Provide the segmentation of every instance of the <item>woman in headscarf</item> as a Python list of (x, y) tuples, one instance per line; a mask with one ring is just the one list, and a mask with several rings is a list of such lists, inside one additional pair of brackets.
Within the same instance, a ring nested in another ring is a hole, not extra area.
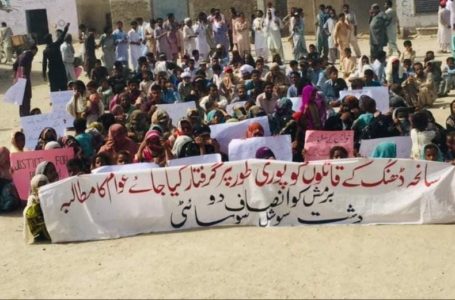
[(35, 148), (35, 150), (44, 150), (46, 144), (51, 141), (57, 141), (57, 135), (56, 131), (52, 128), (48, 127), (45, 127), (41, 132), (39, 136), (38, 142)]
[(12, 148), (11, 153), (13, 153), (24, 152), (25, 148), (25, 135), (22, 131), (18, 130), (13, 133), (11, 137), (11, 142)]
[(278, 134), (292, 119), (293, 109), (292, 111), (293, 106), (292, 101), (288, 98), (282, 98), (277, 101), (274, 112), (269, 119), (270, 127), (273, 135)]
[(455, 131), (455, 100), (453, 100), (450, 105), (450, 114), (446, 121), (446, 126), (447, 132), (454, 131)]
[(302, 98), (300, 110), (305, 116), (306, 120), (306, 128), (309, 130), (322, 130), (324, 123), (323, 117), (321, 114), (322, 112), (316, 103), (317, 89), (309, 84), (308, 86), (304, 87), (302, 94)]
[(185, 136), (179, 136), (176, 140), (174, 144), (172, 149), (172, 153), (175, 158), (182, 158), (186, 157), (197, 156), (201, 154), (200, 152), (200, 148), (199, 147), (191, 137)]
[(82, 158), (84, 157), (83, 152), (83, 150), (78, 141), (73, 136), (69, 135), (68, 135), (60, 138), (59, 141), (63, 148), (72, 148), (74, 152), (74, 156), (77, 158)]
[(128, 131), (128, 135), (134, 142), (138, 143), (142, 142), (150, 126), (149, 122), (148, 121), (147, 115), (140, 110), (134, 110), (129, 117), (129, 121), (126, 125), (126, 127)]
[(372, 159), (373, 158), (396, 158), (397, 156), (397, 148), (396, 143), (388, 142), (383, 142), (376, 146), (374, 150), (371, 154)]
[(147, 133), (143, 141), (140, 146), (135, 158), (135, 161), (140, 162), (152, 162), (157, 164), (162, 167), (166, 166), (169, 160), (171, 160), (173, 156), (172, 155), (170, 145), (168, 141), (164, 141), (161, 136), (160, 132), (156, 130), (151, 130), (147, 132)]
[(138, 145), (127, 136), (127, 129), (123, 125), (119, 124), (113, 124), (109, 129), (108, 137), (105, 145), (100, 148), (99, 152), (104, 152), (109, 154), (112, 161), (116, 161), (118, 153), (123, 150), (130, 151), (128, 152), (132, 154), (137, 153), (138, 149)]
[(397, 84), (401, 85), (407, 78), (407, 76), (402, 66), (398, 57), (391, 56), (393, 57), (390, 57), (388, 62), (386, 66), (386, 77), (387, 83), (389, 86), (393, 84)]
[(122, 106), (117, 104), (118, 105), (114, 105), (111, 112), (115, 119), (115, 122), (122, 124), (124, 124), (126, 121), (127, 117)]
[(50, 184), (59, 180), (59, 175), (54, 164), (52, 162), (46, 161), (42, 161), (44, 162), (39, 163), (36, 168), (35, 171), (35, 175), (45, 175), (48, 180)]
[(255, 158), (258, 159), (272, 160), (276, 160), (275, 154), (273, 152), (270, 148), (266, 147), (260, 147), (256, 152)]
[(444, 157), (439, 147), (435, 144), (428, 144), (424, 146), (420, 159), (430, 161), (442, 162), (444, 161)]
[(7, 212), (11, 211), (15, 209), (19, 206), (20, 200), (16, 189), (13, 183), (12, 178), (11, 171), (10, 154), (9, 150), (5, 147), (0, 147), (0, 212)]
[(217, 109), (213, 109), (207, 113), (207, 119), (206, 117), (207, 123), (208, 124), (213, 125), (225, 123), (226, 121), (226, 117), (222, 110)]
[(47, 177), (43, 175), (35, 175), (31, 181), (31, 193), (28, 199), (26, 208), (25, 208), (23, 213), (24, 219), (24, 238), (27, 243), (31, 244), (37, 241), (51, 240), (50, 236), (46, 228), (44, 218), (40, 204), (39, 196), (38, 192), (39, 188), (49, 183), (49, 181)]
[(264, 135), (264, 131), (263, 127), (260, 123), (256, 122), (252, 122), (248, 127), (246, 134), (246, 138), (259, 137), (263, 137)]
[(155, 126), (159, 126), (162, 132), (164, 137), (168, 137), (171, 133), (173, 128), (172, 124), (172, 120), (170, 119), (169, 115), (165, 110), (158, 108), (153, 114), (151, 118), (151, 127)]
[(45, 150), (59, 149), (63, 147), (58, 142), (54, 141), (53, 141), (48, 142), (45, 146), (44, 149)]

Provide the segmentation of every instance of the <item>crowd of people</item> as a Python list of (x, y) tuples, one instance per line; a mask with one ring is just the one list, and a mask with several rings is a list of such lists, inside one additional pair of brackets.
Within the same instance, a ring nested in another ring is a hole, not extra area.
[[(165, 168), (171, 159), (218, 153), (227, 161), (229, 155), (221, 152), (219, 143), (211, 137), (211, 125), (241, 121), (267, 115), (272, 135), (291, 135), (294, 162), (305, 162), (305, 135), (307, 130), (353, 130), (356, 156), (362, 140), (398, 136), (410, 136), (412, 141), (411, 158), (444, 162), (455, 164), (455, 100), (451, 104), (445, 128), (438, 124), (429, 110), (438, 96), (447, 96), (455, 82), (455, 60), (451, 56), (442, 64), (432, 51), (428, 51), (423, 61), (418, 61), (410, 40), (405, 40), (400, 50), (397, 44), (399, 22), (391, 1), (385, 1), (385, 12), (376, 4), (370, 8), (370, 54), (363, 56), (358, 45), (356, 16), (346, 3), (339, 14), (334, 7), (321, 5), (317, 18), (317, 43), (307, 45), (305, 40), (304, 11), (294, 7), (283, 19), (270, 3), (265, 12), (258, 11), (250, 22), (243, 13), (232, 8), (229, 17), (213, 7), (208, 14), (201, 12), (195, 22), (188, 18), (179, 24), (171, 13), (166, 20), (160, 18), (146, 23), (141, 17), (130, 23), (131, 29), (125, 32), (121, 21), (117, 22), (115, 31), (107, 27), (97, 43), (94, 30), (81, 25), (79, 39), (84, 45), (81, 58), (75, 54), (71, 35), (67, 34), (69, 24), (59, 33), (56, 42), (49, 35), (43, 55), (43, 77), (49, 81), (51, 91), (73, 90), (73, 96), (67, 105), (67, 112), (75, 118), (73, 135), (59, 136), (53, 128), (44, 128), (35, 149), (25, 149), (25, 135), (20, 131), (13, 133), (11, 151), (17, 152), (70, 147), (74, 149), (75, 157), (66, 163), (70, 176), (86, 174), (101, 166), (151, 162)], [(28, 241), (48, 237), (39, 207), (38, 187), (59, 180), (54, 164), (43, 161), (37, 168), (25, 214)], [(0, 147), (0, 212), (17, 208), (17, 197), (11, 177), (8, 148)], [(40, 112), (30, 108), (31, 90), (30, 74), (32, 61), (38, 47), (33, 47), (19, 56), (14, 66), (16, 77), (27, 78), (27, 87), (20, 113), (24, 116)], [(341, 90), (388, 86), (390, 112), (377, 111), (375, 99), (365, 95), (340, 97)], [(196, 105), (174, 126), (168, 112), (155, 105), (194, 101)], [(394, 158), (398, 155), (396, 143), (379, 144), (370, 157)], [(285, 64), (281, 32), (286, 25), (289, 30), (293, 58)], [(253, 122), (245, 133), (245, 138), (264, 136), (265, 131), (261, 123)], [(339, 145), (330, 149), (330, 159), (348, 158), (348, 151)], [(261, 147), (253, 158), (274, 159), (274, 153), (267, 147)], [(77, 78), (74, 69), (82, 64), (89, 80), (85, 82)], [(294, 112), (291, 98), (301, 97), (299, 108)], [(99, 60), (96, 56), (96, 48), (101, 48), (103, 55)], [(232, 112), (228, 113), (227, 106), (236, 103)], [(441, 0), (441, 10), (446, 5)]]

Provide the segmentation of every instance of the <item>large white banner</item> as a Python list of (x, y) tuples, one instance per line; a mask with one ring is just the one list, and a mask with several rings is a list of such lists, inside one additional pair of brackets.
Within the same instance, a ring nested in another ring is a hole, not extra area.
[(261, 137), (257, 137), (245, 139), (235, 139), (230, 142), (229, 147), (229, 161), (235, 161), (248, 159), (252, 159), (256, 158), (256, 153), (259, 148), (263, 147), (267, 147), (273, 152), (274, 156), (277, 160), (286, 161), (292, 161), (293, 154), (292, 153), (292, 141), (290, 135), (277, 135), (279, 136)]
[(402, 224), (447, 223), (455, 222), (455, 168), (449, 164), (424, 161), (379, 159), (348, 159), (344, 160), (309, 162), (301, 164), (288, 162), (255, 160), (144, 170), (133, 172), (96, 174), (70, 178), (41, 188), (40, 199), (46, 225), (53, 242), (64, 242), (107, 239), (146, 233), (219, 226), (248, 225), (261, 227), (336, 224)]

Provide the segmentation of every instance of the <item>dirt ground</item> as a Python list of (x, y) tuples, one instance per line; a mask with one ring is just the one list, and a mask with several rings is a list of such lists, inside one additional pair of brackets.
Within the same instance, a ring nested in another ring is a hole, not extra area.
[[(455, 238), (453, 225), (425, 226), (345, 226), (270, 228), (227, 228), (144, 235), (114, 240), (79, 243), (25, 245), (22, 235), (22, 219), (19, 213), (0, 216), (0, 232), (3, 242), (0, 252), (0, 298), (367, 298), (455, 298), (455, 266), (451, 263), (455, 249)], [(9, 145), (11, 130), (19, 126), (18, 107), (0, 102), (0, 145)], [(40, 78), (41, 52), (35, 58), (33, 69), (33, 107), (41, 107), (44, 113), (50, 110), (48, 87)], [(437, 50), (436, 37), (424, 36), (412, 40), (420, 58), (427, 49)], [(451, 95), (436, 102), (433, 112), (440, 123), (444, 124), (449, 112), (448, 106), (455, 96)], [(10, 84), (10, 66), (0, 65), (0, 93), (2, 96)], [(361, 48), (366, 53), (368, 40), (361, 39)]]

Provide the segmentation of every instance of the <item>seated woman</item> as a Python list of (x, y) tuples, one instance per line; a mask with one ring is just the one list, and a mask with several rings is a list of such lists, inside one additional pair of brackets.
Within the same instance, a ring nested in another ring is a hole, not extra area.
[(161, 136), (160, 132), (156, 130), (151, 130), (147, 132), (147, 133), (136, 154), (135, 158), (135, 162), (151, 162), (155, 163), (161, 167), (164, 167), (173, 157), (170, 146), (169, 142), (165, 141)]
[(322, 130), (325, 122), (326, 114), (325, 115), (326, 110), (324, 105), (324, 101), (316, 101), (318, 96), (316, 88), (310, 85), (304, 87), (302, 94), (302, 98), (300, 110), (305, 116), (306, 120), (306, 130)]
[(275, 154), (273, 152), (270, 148), (266, 147), (260, 147), (256, 152), (255, 158), (258, 159), (272, 160), (276, 160)]
[(37, 146), (36, 144), (35, 150), (44, 150), (45, 145), (49, 142), (52, 141), (57, 141), (57, 134), (54, 128), (46, 127), (41, 132), (39, 136)]
[(14, 210), (20, 206), (20, 199), (16, 189), (12, 180), (11, 169), (10, 154), (9, 150), (5, 147), (0, 147), (0, 212), (8, 212)]
[(373, 158), (396, 158), (397, 154), (397, 147), (395, 143), (387, 142), (383, 142), (376, 146), (374, 150), (371, 154), (372, 159)]
[(199, 147), (191, 137), (185, 136), (179, 136), (176, 140), (172, 149), (172, 153), (175, 158), (181, 158), (195, 156), (201, 155), (201, 152)]
[(48, 180), (50, 184), (59, 180), (59, 175), (54, 164), (48, 161), (44, 161), (37, 165), (37, 166), (35, 170), (35, 175), (45, 175)]
[(38, 194), (39, 188), (49, 183), (48, 179), (45, 175), (39, 174), (33, 177), (31, 181), (31, 193), (28, 199), (26, 208), (25, 208), (23, 213), (24, 217), (24, 237), (26, 242), (30, 244), (38, 241), (42, 241), (51, 240), (51, 239), (46, 227), (43, 214), (40, 205), (39, 195)]
[(126, 127), (128, 131), (128, 137), (131, 138), (134, 142), (139, 143), (143, 140), (150, 126), (149, 121), (147, 115), (140, 110), (134, 110), (130, 115), (127, 122)]
[(25, 148), (25, 142), (26, 144), (25, 138), (25, 134), (21, 131), (16, 131), (12, 134), (11, 138), (11, 142), (12, 148), (11, 152), (14, 153), (20, 152), (24, 152)]
[(118, 153), (123, 150), (127, 150), (131, 153), (137, 153), (138, 149), (138, 145), (127, 136), (127, 129), (123, 125), (119, 124), (113, 124), (109, 129), (108, 137), (105, 145), (100, 148), (99, 152), (107, 153), (110, 157), (112, 161), (116, 161)]

